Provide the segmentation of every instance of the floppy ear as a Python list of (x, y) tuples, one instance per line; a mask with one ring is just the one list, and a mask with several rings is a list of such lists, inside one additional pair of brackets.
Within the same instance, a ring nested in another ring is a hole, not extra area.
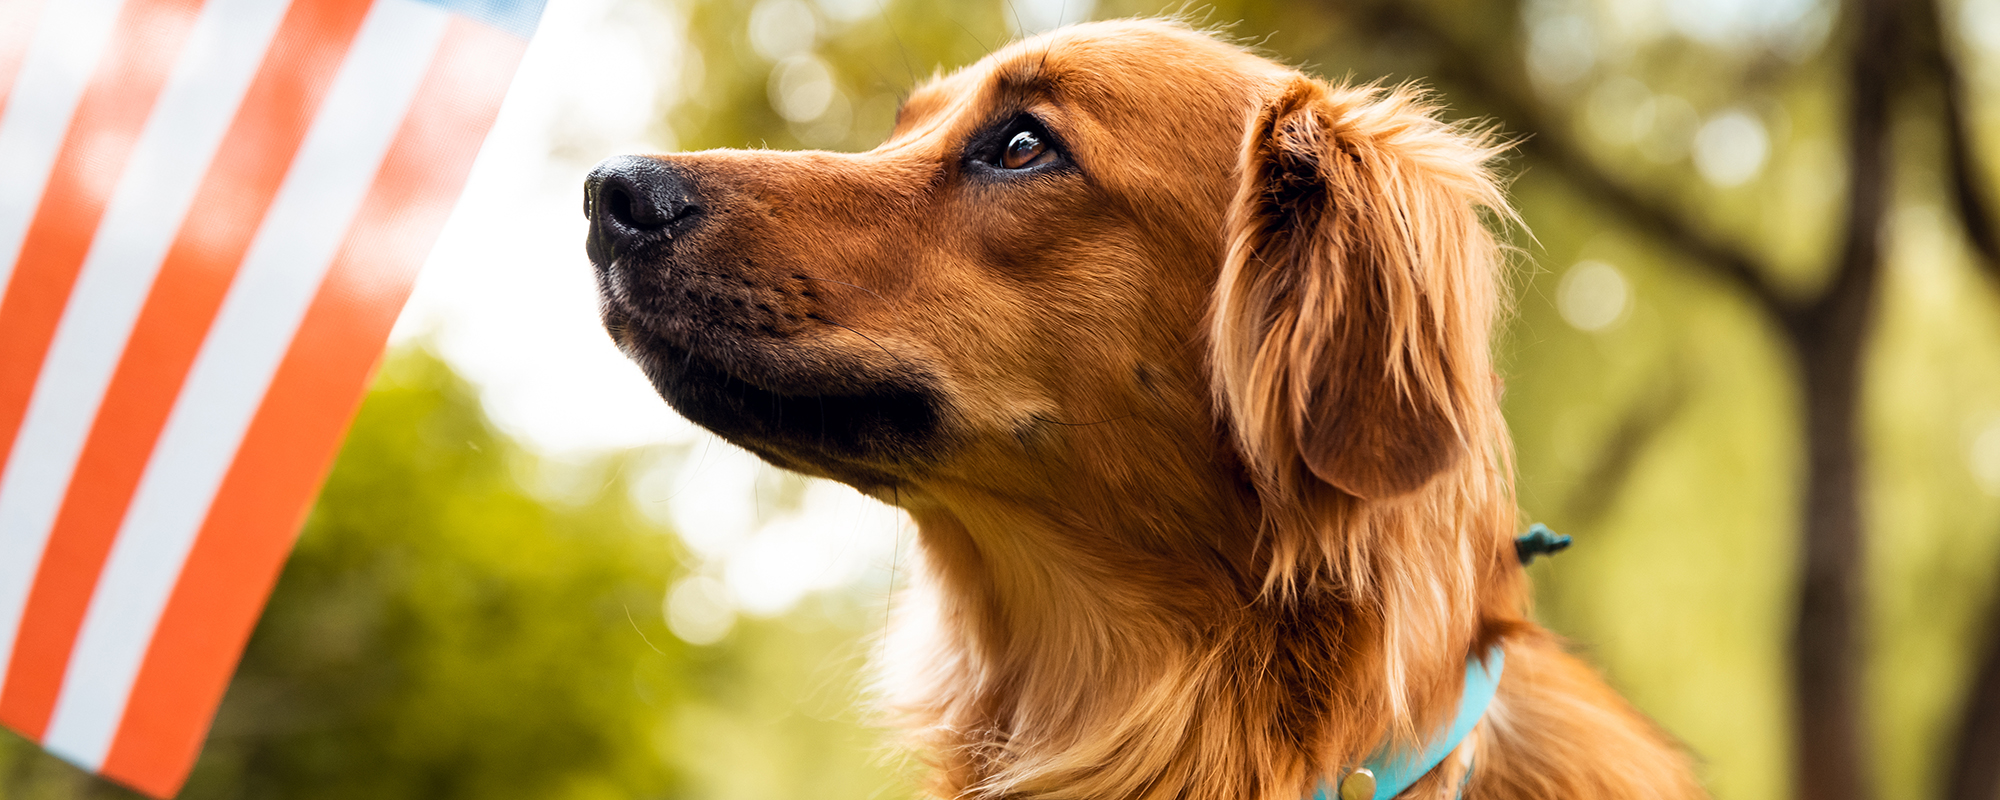
[(1262, 482), (1296, 487), (1301, 463), (1316, 479), (1367, 501), (1415, 492), (1466, 455), (1478, 414), (1493, 392), (1488, 339), (1497, 292), (1498, 248), (1484, 225), (1480, 208), (1510, 213), (1486, 165), (1499, 151), (1484, 135), (1441, 123), (1415, 91), (1334, 87), (1294, 74), (1258, 112), (1246, 134), (1240, 162), (1241, 183), (1228, 220), (1228, 250), (1211, 313), (1211, 364), (1216, 392), (1247, 460)]

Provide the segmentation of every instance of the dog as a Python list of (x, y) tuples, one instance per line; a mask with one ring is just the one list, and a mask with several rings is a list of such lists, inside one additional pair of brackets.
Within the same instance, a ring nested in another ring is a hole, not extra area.
[[(1491, 228), (1514, 222), (1492, 165), (1503, 149), (1489, 132), (1447, 123), (1418, 90), (1331, 85), (1180, 22), (1131, 20), (1080, 24), (1016, 43), (910, 94), (885, 142), (867, 153), (720, 151), (607, 159), (586, 180), (587, 241), (608, 333), (679, 413), (779, 467), (843, 482), (908, 512), (919, 530), (921, 564), (885, 647), (886, 703), (934, 767), (930, 791), (947, 798), (1302, 800), (1309, 797), (1688, 798), (1705, 796), (1686, 752), (1528, 618), (1530, 589), (1517, 553), (1511, 455), (1490, 348), (1507, 262)], [(1438, 750), (1399, 786), (1381, 776), (1382, 753), (1409, 754)]]

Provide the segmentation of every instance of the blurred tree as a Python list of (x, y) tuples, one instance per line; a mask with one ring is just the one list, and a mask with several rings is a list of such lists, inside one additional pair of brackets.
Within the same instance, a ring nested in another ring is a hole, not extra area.
[[(1894, 102), (1898, 92), (1922, 92), (1931, 79), (1943, 82), (1950, 181), (1968, 240), (1995, 264), (1996, 246), (1971, 155), (1975, 153), (1952, 58), (1947, 55), (1935, 3), (1851, 0), (1836, 27), (1841, 50), (1814, 56), (1798, 76), (1765, 77), (1764, 81), (1834, 82), (1828, 92), (1845, 104), (1846, 176), (1835, 251), (1826, 266), (1786, 285), (1767, 247), (1741, 244), (1741, 232), (1699, 217), (1576, 146), (1567, 123), (1583, 110), (1571, 95), (1536, 97), (1530, 89), (1537, 63), (1594, 55), (1561, 52), (1551, 45), (1522, 59), (1508, 45), (1466, 36), (1466, 29), (1418, 4), (1354, 3), (1357, 24), (1391, 35), (1417, 38), (1437, 50), (1439, 78), (1473, 107), (1488, 111), (1522, 134), (1529, 167), (1547, 164), (1576, 192), (1604, 205), (1622, 224), (1681, 252), (1684, 265), (1709, 272), (1749, 298), (1788, 353), (1801, 410), (1805, 468), (1800, 517), (1800, 570), (1789, 653), (1794, 724), (1793, 792), (1808, 798), (1863, 798), (1873, 795), (1872, 754), (1865, 734), (1864, 687), (1863, 395), (1866, 357), (1879, 307), (1898, 160), (1892, 133), (1898, 113), (1920, 119), (1935, 112), (1935, 103)], [(1969, 714), (1960, 763), (1990, 763), (2000, 756), (1990, 734)], [(1767, 57), (1741, 66), (1747, 84), (1757, 71), (1781, 74), (1785, 66)], [(2000, 787), (1988, 776), (1984, 789), (1956, 789), (1957, 796), (1991, 797)], [(1697, 136), (1721, 130), (1713, 118)], [(1516, 13), (1530, 17), (1538, 11), (1529, 4)], [(1777, 40), (1770, 49), (1796, 44)]]
[[(1411, 6), (1363, 7), (1363, 24), (1422, 38), (1444, 54), (1438, 61), (1444, 80), (1472, 105), (1491, 111), (1528, 136), (1523, 146), (1530, 166), (1549, 165), (1573, 190), (1594, 199), (1632, 229), (1681, 252), (1684, 265), (1709, 271), (1748, 296), (1789, 352), (1804, 424), (1805, 476), (1800, 518), (1802, 558), (1791, 654), (1795, 724), (1794, 791), (1801, 797), (1865, 797), (1871, 793), (1872, 744), (1865, 735), (1863, 623), (1864, 374), (1880, 305), (1898, 163), (1927, 178), (1944, 173), (1946, 186), (1904, 186), (1910, 195), (1946, 189), (1954, 194), (1964, 232), (1990, 268), (1997, 261), (1962, 86), (1935, 3), (1901, 4), (1860, 0), (1850, 3), (1836, 29), (1840, 51), (1797, 53), (1797, 42), (1773, 41), (1770, 51), (1792, 48), (1803, 63), (1794, 68), (1771, 56), (1739, 66), (1737, 88), (1755, 97), (1760, 82), (1813, 85), (1847, 107), (1840, 124), (1847, 142), (1844, 210), (1835, 229), (1840, 244), (1826, 268), (1788, 275), (1772, 262), (1775, 249), (1733, 225), (1691, 211), (1576, 144), (1568, 123), (1586, 112), (1574, 95), (1534, 97), (1529, 90), (1539, 43), (1530, 41), (1527, 59), (1464, 36), (1464, 30)], [(1992, 797), (2000, 788), (1989, 765), (1983, 778), (1968, 776), (1966, 767), (2000, 760), (1993, 712), (1974, 702), (1966, 711), (1950, 797)], [(1948, 147), (1933, 152), (1905, 131), (1902, 147), (1892, 147), (1898, 120), (1944, 127)], [(1972, 694), (1992, 698), (1996, 677), (1990, 661)], [(1942, 88), (1943, 119), (1930, 92)], [(1941, 156), (1949, 163), (1944, 171), (1925, 163)], [(1530, 22), (1538, 10), (1530, 3), (1520, 13)], [(1794, 20), (1795, 27), (1811, 29), (1810, 17)]]
[[(1539, 570), (1544, 616), (1597, 652), (1618, 684), (1702, 752), (1719, 796), (1859, 798), (1875, 794), (1992, 797), (2000, 780), (2000, 648), (2000, 599), (1994, 592), (2000, 525), (2000, 457), (2000, 332), (1991, 295), (1964, 283), (1962, 242), (2000, 275), (2000, 241), (1985, 193), (1973, 99), (1984, 82), (1961, 66), (2000, 50), (2000, 22), (1989, 3), (1850, 1), (1507, 0), (1440, 2), (1222, 0), (1193, 12), (1319, 74), (1429, 83), (1463, 116), (1485, 116), (1519, 137), (1516, 196), (1534, 238), (1517, 237), (1526, 257), (1558, 267), (1526, 274), (1503, 354), (1510, 371), (1508, 412), (1520, 442), (1521, 499), (1531, 514), (1582, 534), (1586, 547)], [(1033, 0), (905, 2), (695, 0), (690, 40), (707, 66), (668, 121), (685, 145), (868, 148), (888, 123), (857, 124), (826, 96), (878, 98), (907, 91), (913, 77), (967, 63), (1054, 5)], [(1092, 17), (1186, 12), (1186, 6), (1147, 0), (1074, 5)], [(1978, 48), (1946, 21), (1984, 19), (1990, 34)], [(1964, 239), (1941, 230), (1949, 207)]]

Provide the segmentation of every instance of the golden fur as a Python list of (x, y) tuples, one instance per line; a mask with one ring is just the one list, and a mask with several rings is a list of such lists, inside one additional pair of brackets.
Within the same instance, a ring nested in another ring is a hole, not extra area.
[[(1683, 751), (1526, 617), (1529, 587), (1511, 548), (1517, 525), (1509, 449), (1490, 349), (1505, 265), (1487, 223), (1512, 217), (1489, 165), (1500, 148), (1486, 134), (1445, 123), (1417, 91), (1329, 85), (1172, 22), (1120, 21), (1076, 26), (1018, 43), (915, 91), (885, 144), (861, 154), (710, 151), (600, 167), (590, 186), (593, 240), (608, 329), (680, 410), (779, 466), (844, 481), (907, 510), (920, 530), (921, 563), (885, 650), (887, 703), (936, 768), (932, 791), (944, 798), (1301, 800), (1390, 740), (1412, 745), (1452, 716), (1466, 659), (1497, 643), (1507, 654), (1497, 700), (1462, 750), (1404, 797), (1450, 797), (1470, 762), (1469, 798), (1688, 798), (1704, 796)], [(996, 169), (973, 152), (1014, 114), (1031, 114), (1059, 144), (1060, 164), (1015, 173)]]

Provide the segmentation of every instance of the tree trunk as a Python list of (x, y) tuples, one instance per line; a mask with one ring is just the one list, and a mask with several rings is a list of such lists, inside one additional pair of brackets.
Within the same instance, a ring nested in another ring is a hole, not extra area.
[(1890, 95), (1901, 66), (1901, 20), (1896, 0), (1853, 0), (1848, 129), (1848, 193), (1843, 246), (1831, 282), (1820, 296), (1788, 317), (1786, 331), (1800, 370), (1806, 451), (1797, 616), (1791, 646), (1795, 723), (1794, 792), (1801, 800), (1866, 800), (1874, 795), (1865, 731), (1861, 679), (1864, 660), (1860, 623), (1864, 619), (1862, 511), (1859, 498), (1862, 458), (1859, 437), (1862, 364), (1883, 257), (1883, 231), (1891, 194)]
[(1520, 148), (1641, 232), (1655, 237), (1700, 267), (1742, 289), (1780, 330), (1796, 371), (1805, 449), (1795, 621), (1790, 640), (1795, 796), (1807, 800), (1867, 800), (1874, 795), (1863, 704), (1863, 519), (1859, 496), (1863, 461), (1859, 434), (1863, 363), (1883, 254), (1883, 232), (1891, 197), (1891, 97), (1906, 78), (1911, 48), (1905, 26), (1909, 10), (1896, 0), (1848, 0), (1842, 20), (1848, 43), (1847, 192), (1842, 245), (1827, 286), (1814, 296), (1798, 299), (1769, 282), (1770, 269), (1755, 255), (1705, 230), (1673, 207), (1626, 188), (1568, 140), (1560, 123), (1544, 116), (1518, 80), (1507, 80), (1516, 70), (1482, 59), (1480, 51), (1422, 12), (1426, 4), (1376, 1), (1361, 5), (1364, 24), (1378, 31), (1412, 32), (1438, 48), (1438, 74), (1481, 100), (1491, 112), (1528, 132)]
[(1863, 608), (1860, 510), (1856, 491), (1859, 483), (1856, 401), (1859, 385), (1857, 349), (1822, 340), (1797, 342), (1805, 394), (1806, 474), (1797, 615), (1791, 644), (1794, 714), (1794, 796), (1803, 800), (1863, 800), (1873, 796), (1862, 733), (1861, 680), (1863, 654), (1857, 626)]
[[(1979, 255), (1979, 263), (1990, 279), (2000, 280), (2000, 229), (1992, 211), (1994, 205), (1983, 176), (1988, 175), (1977, 146), (1971, 95), (1948, 36), (1948, 29), (1937, 0), (1920, 0), (1912, 10), (1912, 60), (1926, 69), (1938, 92), (1938, 110), (1946, 140), (1945, 167), (1955, 201), (1954, 210), (1969, 243)], [(2000, 797), (2000, 591), (1994, 591), (1980, 624), (1969, 633), (1981, 641), (1956, 728), (1943, 794), (1944, 800), (1994, 800)]]
[(1958, 735), (1945, 791), (1945, 800), (1993, 800), (2000, 795), (2000, 636), (1994, 633), (2000, 630), (2000, 594), (1996, 594), (1989, 611), (1984, 619), (1986, 640), (1982, 657), (1975, 672), (1958, 727)]

